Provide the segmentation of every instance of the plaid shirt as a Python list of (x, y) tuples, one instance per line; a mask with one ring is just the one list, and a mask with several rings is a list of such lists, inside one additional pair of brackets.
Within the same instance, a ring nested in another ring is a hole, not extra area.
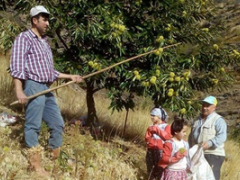
[(12, 49), (11, 60), (10, 65), (11, 75), (16, 78), (26, 80), (30, 79), (34, 81), (46, 83), (49, 82), (53, 82), (59, 76), (59, 72), (54, 69), (53, 61), (53, 57), (51, 49), (47, 41), (47, 38), (45, 37), (41, 39), (39, 38), (30, 30), (20, 33), (14, 42)]

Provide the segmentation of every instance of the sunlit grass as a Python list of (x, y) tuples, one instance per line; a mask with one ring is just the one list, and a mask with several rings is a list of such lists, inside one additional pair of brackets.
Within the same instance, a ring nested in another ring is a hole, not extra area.
[(6, 104), (14, 100), (13, 86), (12, 79), (8, 71), (9, 63), (9, 56), (6, 56), (0, 55), (0, 61), (1, 59), (0, 67), (1, 71), (0, 76), (0, 94), (1, 92), (0, 98), (1, 104)]
[(55, 92), (57, 101), (61, 110), (63, 116), (66, 116), (66, 121), (70, 120), (70, 119), (75, 117), (79, 117), (85, 114), (86, 114), (87, 110), (86, 99), (86, 93), (80, 88), (79, 88), (76, 90), (75, 91), (74, 85), (69, 85), (68, 87), (64, 87), (59, 89)]
[(226, 158), (224, 163), (223, 164), (221, 174), (221, 180), (226, 180), (233, 179), (235, 180), (240, 179), (240, 172), (239, 168), (240, 160), (240, 154), (239, 147), (240, 147), (239, 143), (232, 140), (228, 140), (225, 145), (226, 154)]
[[(129, 160), (127, 164), (123, 149), (118, 143), (106, 143), (99, 141), (95, 141), (90, 134), (81, 135), (77, 127), (67, 127), (64, 138), (64, 143), (60, 157), (55, 163), (48, 159), (47, 150), (43, 157), (42, 165), (53, 175), (50, 179), (61, 179), (65, 180), (70, 179), (87, 179), (91, 180), (114, 179), (118, 180), (125, 179), (137, 180), (137, 173), (138, 169), (132, 164), (133, 160)], [(13, 133), (10, 127), (0, 128), (1, 132), (0, 143), (1, 143), (0, 152), (0, 179), (18, 179), (22, 180), (36, 178), (37, 175), (27, 170), (28, 165), (25, 153), (26, 149), (20, 146), (18, 142), (13, 139), (9, 138)], [(45, 137), (41, 135), (40, 139)], [(129, 148), (127, 144), (124, 146)], [(138, 163), (138, 159), (134, 160)], [(140, 152), (134, 154), (140, 154)]]

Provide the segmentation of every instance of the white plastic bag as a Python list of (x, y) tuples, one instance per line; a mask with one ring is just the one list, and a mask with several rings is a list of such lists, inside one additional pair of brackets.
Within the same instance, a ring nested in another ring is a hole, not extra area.
[(16, 117), (8, 114), (4, 112), (3, 112), (1, 113), (0, 114), (0, 126), (3, 127), (4, 127), (8, 125), (12, 124), (16, 122)]
[(191, 160), (191, 164), (190, 171), (193, 173), (188, 173), (188, 180), (215, 180), (215, 178), (212, 169), (204, 157), (204, 155), (203, 148), (197, 145), (194, 145), (193, 147), (189, 149), (189, 155)]

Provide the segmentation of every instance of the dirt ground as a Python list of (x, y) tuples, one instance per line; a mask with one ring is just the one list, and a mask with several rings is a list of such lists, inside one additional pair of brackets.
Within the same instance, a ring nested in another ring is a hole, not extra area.
[(220, 93), (219, 92), (215, 95), (218, 100), (217, 111), (220, 115), (222, 115), (227, 122), (228, 126), (238, 126), (240, 123), (240, 81), (237, 81), (232, 87), (225, 91)]

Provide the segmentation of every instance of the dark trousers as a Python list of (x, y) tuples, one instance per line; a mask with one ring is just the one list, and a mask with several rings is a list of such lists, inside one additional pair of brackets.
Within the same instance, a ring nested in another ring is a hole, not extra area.
[(224, 161), (225, 157), (223, 156), (219, 156), (211, 154), (205, 154), (205, 156), (204, 154), (205, 158), (211, 167), (212, 169), (216, 180), (220, 180), (221, 167)]
[(162, 156), (162, 150), (156, 149), (148, 149), (147, 151), (146, 158), (146, 162), (148, 174), (148, 180), (160, 180), (161, 176), (162, 176), (163, 168), (162, 168), (158, 166), (158, 162), (161, 160)]

